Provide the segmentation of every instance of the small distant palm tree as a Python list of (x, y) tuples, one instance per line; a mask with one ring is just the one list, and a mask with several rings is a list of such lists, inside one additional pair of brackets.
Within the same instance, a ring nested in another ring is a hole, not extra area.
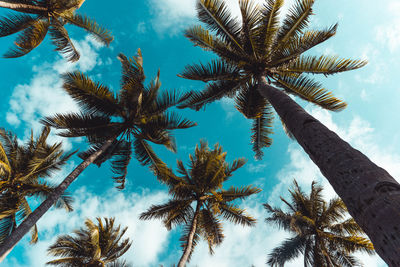
[(82, 15), (76, 14), (76, 10), (83, 4), (85, 0), (9, 0), (5, 1), (0, 1), (0, 7), (7, 8), (19, 12), (0, 19), (0, 37), (6, 36), (21, 32), (15, 42), (15, 46), (3, 55), (7, 58), (20, 57), (28, 53), (40, 44), (49, 32), (53, 44), (57, 47), (55, 50), (65, 55), (69, 61), (77, 61), (80, 55), (71, 40), (65, 27), (65, 24), (71, 24), (82, 28), (93, 35), (99, 42), (108, 45), (113, 39), (109, 31), (99, 26), (94, 20)]
[(51, 265), (63, 267), (126, 267), (131, 266), (123, 260), (119, 260), (120, 257), (127, 252), (131, 245), (130, 238), (122, 239), (127, 229), (114, 225), (114, 218), (104, 218), (104, 224), (100, 218), (97, 218), (97, 224), (96, 224), (88, 218), (85, 222), (85, 229), (82, 228), (74, 232), (75, 236), (69, 235), (59, 236), (55, 243), (48, 248), (48, 253), (55, 257), (61, 257), (58, 259), (47, 262), (47, 265)]
[(144, 84), (145, 79), (142, 56), (139, 48), (137, 56), (130, 59), (121, 54), (119, 58), (122, 64), (122, 75), (121, 88), (118, 94), (114, 94), (107, 86), (93, 81), (87, 76), (79, 72), (68, 73), (64, 75), (64, 89), (78, 104), (82, 108), (80, 113), (59, 114), (43, 119), (44, 123), (60, 130), (59, 135), (66, 137), (86, 137), (91, 145), (88, 150), (79, 154), (84, 161), (71, 172), (57, 188), (53, 195), (39, 206), (0, 247), (0, 261), (9, 247), (14, 246), (57, 200), (73, 181), (78, 177), (80, 173), (93, 163), (99, 166), (110, 158), (112, 170), (119, 189), (123, 189), (125, 185), (125, 180), (129, 163), (133, 154), (142, 165), (157, 166), (162, 162), (151, 147), (149, 142), (162, 145), (174, 152), (176, 151), (176, 143), (170, 131), (192, 127), (196, 124), (180, 117), (177, 113), (167, 110), (185, 100), (186, 95), (175, 91), (160, 91), (161, 84), (159, 80), (159, 75), (146, 86)]
[(338, 198), (332, 198), (328, 204), (322, 197), (322, 187), (313, 182), (311, 186), (311, 191), (309, 195), (305, 194), (298, 185), (295, 180), (293, 190), (289, 190), (291, 197), (291, 201), (288, 201), (281, 197), (282, 201), (288, 209), (286, 212), (279, 208), (274, 208), (267, 204), (263, 204), (270, 214), (266, 219), (267, 222), (276, 225), (280, 228), (291, 233), (292, 237), (288, 238), (279, 246), (274, 249), (269, 255), (267, 263), (271, 266), (276, 267), (283, 267), (285, 263), (290, 261), (302, 254), (304, 254), (304, 267), (318, 266), (335, 267), (339, 266), (344, 267), (363, 266), (362, 263), (351, 254), (358, 251), (366, 252), (369, 254), (374, 254), (374, 249), (372, 244), (368, 239), (364, 237), (365, 234), (352, 217), (350, 219), (345, 204)]
[[(25, 144), (21, 145), (16, 136), (10, 132), (0, 129), (0, 243), (2, 243), (15, 229), (20, 221), (24, 220), (31, 213), (31, 209), (27, 199), (31, 197), (38, 197), (45, 200), (57, 188), (48, 181), (51, 176), (55, 172), (60, 170), (66, 163), (73, 153), (66, 154), (62, 149), (61, 143), (56, 143), (51, 145), (46, 142), (50, 131), (46, 126), (35, 140), (32, 134), (30, 139)], [(59, 208), (62, 207), (68, 211), (72, 210), (72, 199), (67, 195), (63, 195), (54, 205)], [(38, 234), (36, 224), (32, 228), (31, 243), (36, 243), (38, 239)]]
[[(178, 160), (177, 163), (179, 176), (177, 176), (169, 169), (165, 167), (163, 172), (158, 173), (160, 180), (164, 181), (169, 188), (169, 192), (172, 196), (171, 200), (164, 204), (151, 206), (147, 211), (141, 214), (140, 219), (146, 220), (155, 218), (163, 219), (164, 224), (169, 231), (175, 225), (184, 224), (184, 233), (181, 238), (183, 251), (183, 254), (177, 266), (182, 267), (189, 261), (192, 253), (201, 236), (208, 242), (210, 253), (213, 253), (213, 247), (220, 244), (223, 240), (222, 225), (219, 218), (228, 220), (234, 223), (250, 226), (255, 225), (255, 219), (245, 214), (245, 210), (240, 208), (235, 204), (229, 203), (235, 200), (245, 198), (262, 190), (252, 186), (240, 187), (242, 188), (232, 187), (227, 190), (222, 189), (223, 183), (231, 178), (233, 172), (242, 167), (245, 163), (245, 159), (239, 159), (230, 164), (225, 161), (226, 153), (222, 151), (222, 147), (216, 144), (213, 150), (210, 150), (205, 142), (201, 142), (200, 147), (196, 146), (195, 152), (194, 156), (190, 155), (189, 169), (186, 169), (182, 161)], [(192, 204), (196, 207), (193, 209)]]

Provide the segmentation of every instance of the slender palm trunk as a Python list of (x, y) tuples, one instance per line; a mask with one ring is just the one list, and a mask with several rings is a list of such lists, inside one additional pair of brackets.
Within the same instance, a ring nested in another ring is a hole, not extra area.
[(269, 85), (264, 77), (259, 79), (260, 85), (258, 90), (272, 105), (287, 127), (312, 160), (319, 168), (321, 172), (328, 180), (336, 192), (342, 199), (346, 205), (350, 214), (367, 234), (374, 245), (377, 252), (389, 266), (400, 266), (400, 185), (389, 173), (376, 165), (360, 152), (352, 147), (346, 142), (316, 119), (310, 115), (299, 105), (283, 92)]
[(46, 7), (34, 5), (27, 4), (21, 3), (14, 3), (6, 1), (0, 1), (0, 7), (5, 8), (11, 9), (15, 11), (28, 13), (35, 14), (40, 14), (44, 12), (47, 12), (48, 10)]
[(59, 198), (73, 181), (92, 163), (112, 144), (116, 137), (114, 137), (107, 140), (96, 152), (91, 155), (75, 168), (55, 189), (53, 194), (49, 196), (46, 200), (42, 202), (40, 206), (35, 209), (11, 234), (0, 246), (0, 262), (2, 262), (12, 249), (21, 239), (37, 222), (57, 201)]
[(192, 249), (194, 236), (196, 231), (197, 225), (198, 216), (201, 204), (200, 201), (197, 204), (195, 213), (194, 214), (194, 215), (191, 226), (191, 230), (188, 236), (187, 243), (186, 247), (182, 256), (178, 263), (177, 267), (184, 267), (189, 258), (190, 254)]

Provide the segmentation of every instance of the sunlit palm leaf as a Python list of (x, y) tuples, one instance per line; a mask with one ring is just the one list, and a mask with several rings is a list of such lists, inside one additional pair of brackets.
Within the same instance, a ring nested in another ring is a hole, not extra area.
[(2, 56), (7, 58), (11, 58), (20, 57), (28, 53), (35, 48), (42, 42), (46, 35), (48, 31), (49, 26), (49, 22), (45, 20), (39, 20), (34, 22), (31, 26), (20, 33), (15, 42), (16, 48), (11, 49)]
[(290, 72), (305, 73), (320, 74), (329, 75), (341, 72), (357, 69), (362, 67), (366, 65), (366, 61), (358, 60), (343, 59), (339, 59), (336, 57), (332, 57), (322, 56), (318, 57), (312, 56), (305, 56), (297, 59), (289, 63), (286, 67), (286, 71)]
[(74, 14), (72, 15), (64, 16), (64, 17), (68, 22), (69, 23), (77, 26), (84, 29), (95, 37), (96, 40), (108, 46), (111, 42), (114, 39), (109, 30), (106, 29), (97, 24), (94, 20), (86, 16), (82, 16), (78, 14)]
[(329, 110), (335, 111), (339, 111), (344, 109), (348, 105), (341, 100), (334, 97), (331, 92), (327, 91), (320, 83), (313, 80), (305, 76), (299, 78), (285, 77), (276, 77), (276, 84), (285, 89), (289, 93), (296, 95), (305, 100), (315, 104)]
[(219, 60), (213, 60), (209, 63), (205, 64), (199, 63), (201, 64), (195, 64), (187, 65), (184, 69), (179, 76), (183, 78), (194, 80), (199, 80), (205, 82), (219, 80), (236, 80), (240, 78), (240, 74), (238, 69), (233, 65), (225, 61)]
[(231, 14), (228, 9), (224, 2), (220, 1), (210, 0), (201, 0), (197, 2), (197, 7), (198, 17), (201, 21), (205, 23), (210, 30), (215, 31), (219, 35), (227, 42), (233, 46), (241, 47), (239, 39), (240, 29), (240, 25), (236, 20), (232, 18)]
[(87, 76), (79, 72), (75, 72), (69, 73), (63, 75), (64, 82), (63, 87), (66, 92), (86, 111), (90, 113), (97, 111), (97, 112), (101, 112), (107, 115), (118, 115), (120, 112), (120, 108), (116, 99), (114, 95), (109, 88), (99, 83), (95, 83)]
[(309, 18), (312, 13), (312, 6), (315, 0), (299, 0), (289, 9), (288, 13), (283, 21), (278, 33), (278, 42), (285, 44), (289, 40), (300, 35), (304, 29), (308, 26)]

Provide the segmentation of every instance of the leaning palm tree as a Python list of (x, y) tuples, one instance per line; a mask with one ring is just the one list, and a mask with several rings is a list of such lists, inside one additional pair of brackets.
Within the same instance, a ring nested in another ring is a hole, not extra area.
[[(220, 244), (223, 240), (222, 225), (219, 218), (225, 219), (237, 224), (251, 226), (255, 224), (255, 219), (245, 214), (245, 210), (230, 202), (239, 199), (244, 199), (253, 194), (260, 192), (262, 190), (252, 186), (240, 187), (242, 188), (232, 187), (226, 190), (222, 189), (222, 184), (230, 178), (233, 172), (244, 165), (245, 159), (240, 159), (233, 161), (231, 165), (225, 161), (226, 153), (222, 151), (222, 147), (216, 144), (213, 150), (208, 149), (207, 143), (202, 141), (199, 146), (196, 147), (194, 156), (189, 155), (190, 160), (188, 170), (184, 165), (182, 161), (177, 161), (178, 172), (181, 176), (176, 176), (171, 170), (164, 166), (161, 172), (158, 172), (159, 179), (165, 183), (169, 188), (169, 192), (172, 196), (171, 200), (164, 204), (151, 206), (147, 211), (141, 214), (140, 219), (146, 219), (158, 218), (163, 219), (164, 224), (169, 231), (175, 225), (184, 224), (184, 233), (181, 238), (182, 243), (183, 253), (177, 266), (182, 267), (189, 261), (192, 253), (200, 238), (202, 237), (208, 242), (210, 253), (213, 253), (213, 247)], [(195, 207), (193, 210), (192, 203)]]
[(236, 102), (236, 108), (247, 118), (253, 120), (252, 135), (253, 149), (259, 159), (262, 155), (262, 148), (270, 145), (272, 141), (270, 137), (274, 109), (290, 134), (299, 143), (325, 176), (346, 205), (350, 213), (366, 233), (374, 244), (379, 255), (391, 266), (400, 266), (400, 239), (390, 237), (400, 235), (400, 185), (384, 170), (376, 165), (309, 114), (288, 95), (296, 96), (329, 110), (338, 111), (346, 108), (346, 103), (336, 98), (319, 83), (306, 74), (318, 74), (329, 75), (358, 68), (365, 65), (364, 61), (344, 59), (328, 56), (319, 56), (303, 55), (310, 49), (334, 36), (337, 25), (321, 30), (308, 30), (308, 26), (314, 0), (297, 0), (287, 16), (281, 20), (279, 14), (284, 0), (266, 0), (262, 7), (245, 0), (240, 0), (241, 20), (233, 18), (222, 0), (199, 0), (197, 4), (198, 17), (207, 27), (195, 26), (186, 30), (186, 36), (197, 46), (214, 53), (219, 57), (207, 64), (196, 64), (186, 67), (181, 76), (188, 79), (199, 80), (208, 83), (203, 91), (194, 93), (182, 107), (189, 107), (197, 110), (214, 101), (224, 97), (233, 97)]
[(122, 239), (128, 228), (122, 228), (114, 225), (114, 218), (104, 218), (104, 224), (101, 218), (97, 218), (97, 224), (96, 224), (88, 218), (85, 222), (85, 228), (74, 231), (75, 236), (69, 235), (63, 235), (57, 238), (56, 242), (48, 248), (48, 253), (55, 257), (59, 257), (58, 259), (47, 262), (47, 265), (51, 265), (63, 267), (128, 267), (129, 265), (124, 261), (117, 260), (128, 251), (131, 245), (130, 238)]
[(293, 190), (289, 190), (291, 201), (281, 198), (288, 211), (284, 211), (279, 208), (274, 208), (267, 204), (263, 204), (270, 216), (266, 218), (267, 223), (275, 224), (280, 228), (291, 233), (291, 237), (286, 239), (282, 244), (274, 249), (269, 255), (267, 263), (271, 266), (282, 267), (288, 262), (303, 254), (305, 267), (318, 266), (334, 267), (339, 266), (346, 267), (363, 266), (361, 262), (351, 254), (358, 251), (373, 254), (374, 250), (372, 243), (367, 238), (363, 237), (364, 233), (353, 218), (349, 218), (346, 207), (339, 197), (332, 198), (328, 204), (322, 197), (322, 187), (312, 181), (310, 194), (306, 195), (301, 189), (295, 180)]
[(95, 37), (101, 43), (108, 45), (113, 39), (109, 31), (99, 26), (94, 20), (76, 13), (85, 0), (9, 0), (5, 1), (0, 1), (0, 7), (11, 9), (19, 13), (9, 15), (0, 19), (0, 37), (6, 36), (21, 32), (15, 42), (15, 46), (3, 55), (7, 58), (12, 58), (24, 56), (38, 46), (44, 39), (49, 32), (53, 45), (57, 46), (55, 50), (63, 54), (70, 61), (77, 61), (80, 55), (70, 38), (67, 31), (64, 26), (68, 24), (74, 25), (84, 29)]
[[(61, 143), (56, 143), (52, 145), (48, 144), (47, 139), (51, 129), (44, 127), (40, 135), (36, 139), (32, 134), (30, 139), (24, 144), (20, 144), (16, 136), (10, 132), (0, 129), (0, 243), (2, 243), (16, 228), (20, 221), (24, 220), (31, 213), (31, 209), (28, 199), (34, 197), (45, 199), (55, 190), (55, 186), (48, 181), (54, 172), (58, 171), (66, 164), (67, 160), (71, 157), (72, 153), (67, 154), (62, 150)], [(72, 199), (67, 195), (62, 195), (54, 205), (59, 208), (62, 207), (69, 211), (73, 210), (71, 205)], [(38, 239), (38, 232), (35, 224), (31, 230), (32, 234), (31, 243), (36, 243)]]
[(0, 260), (8, 248), (16, 244), (53, 204), (86, 167), (93, 163), (99, 166), (111, 158), (111, 165), (115, 180), (119, 189), (123, 189), (128, 166), (132, 155), (132, 151), (137, 160), (143, 165), (158, 166), (161, 162), (148, 142), (163, 145), (168, 149), (175, 152), (176, 148), (175, 140), (171, 134), (171, 130), (191, 127), (196, 124), (180, 117), (177, 113), (166, 110), (183, 101), (186, 96), (176, 91), (160, 91), (159, 72), (155, 79), (147, 86), (143, 85), (145, 78), (142, 65), (143, 61), (140, 50), (138, 50), (138, 55), (130, 59), (121, 54), (119, 58), (122, 64), (122, 75), (121, 88), (117, 96), (106, 86), (93, 81), (87, 76), (79, 72), (68, 73), (64, 75), (64, 89), (81, 107), (81, 113), (60, 114), (46, 118), (42, 122), (59, 130), (59, 135), (66, 137), (86, 137), (91, 145), (88, 150), (79, 154), (84, 161), (71, 172), (57, 188), (56, 192), (44, 202), (20, 225), (10, 238), (0, 246)]

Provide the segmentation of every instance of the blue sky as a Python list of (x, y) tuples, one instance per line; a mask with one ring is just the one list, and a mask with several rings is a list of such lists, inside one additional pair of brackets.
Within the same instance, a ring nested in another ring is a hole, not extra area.
[[(142, 49), (145, 72), (148, 78), (154, 77), (160, 68), (163, 89), (174, 88), (183, 90), (202, 89), (202, 83), (184, 80), (176, 76), (186, 64), (200, 61), (205, 62), (213, 56), (195, 47), (181, 35), (184, 28), (196, 23), (194, 0), (153, 0), (137, 1), (119, 0), (117, 5), (104, 0), (87, 0), (78, 12), (95, 18), (101, 24), (112, 30), (115, 40), (109, 48), (100, 46), (82, 31), (71, 26), (68, 31), (83, 55), (77, 64), (69, 64), (55, 52), (48, 39), (36, 49), (25, 57), (17, 59), (0, 59), (2, 77), (0, 126), (13, 131), (22, 139), (27, 137), (31, 128), (36, 132), (41, 128), (39, 120), (42, 116), (77, 110), (76, 104), (61, 90), (59, 74), (72, 70), (80, 70), (117, 91), (120, 77), (120, 65), (116, 57), (121, 51), (128, 56), (134, 55), (138, 47)], [(363, 69), (323, 79), (325, 86), (349, 104), (347, 109), (339, 113), (330, 113), (300, 101), (305, 108), (343, 138), (391, 173), (395, 178), (400, 177), (400, 127), (397, 122), (400, 99), (400, 87), (397, 82), (400, 64), (397, 60), (400, 56), (400, 1), (389, 0), (377, 7), (376, 1), (370, 0), (318, 0), (315, 5), (312, 28), (324, 27), (339, 22), (338, 34), (312, 52), (366, 59), (370, 62)], [(161, 157), (173, 167), (177, 158), (185, 162), (199, 140), (204, 137), (211, 146), (218, 141), (228, 153), (229, 160), (241, 157), (247, 158), (249, 162), (232, 177), (231, 184), (240, 185), (254, 184), (262, 188), (263, 192), (241, 204), (258, 220), (257, 226), (249, 229), (225, 223), (225, 242), (216, 249), (214, 256), (210, 256), (205, 241), (196, 248), (190, 266), (265, 266), (266, 257), (273, 247), (285, 238), (286, 234), (264, 223), (266, 213), (260, 204), (267, 202), (280, 205), (278, 196), (287, 194), (287, 190), (294, 178), (305, 188), (309, 188), (311, 181), (316, 179), (326, 186), (326, 197), (333, 197), (334, 193), (313, 164), (297, 144), (285, 135), (279, 121), (275, 122), (274, 142), (272, 148), (266, 149), (263, 160), (255, 162), (250, 144), (250, 122), (234, 109), (232, 100), (224, 99), (208, 106), (205, 111), (196, 112), (189, 110), (181, 111), (185, 116), (198, 123), (198, 127), (174, 132), (178, 145), (178, 154), (173, 154), (161, 147), (156, 149)], [(84, 219), (99, 216), (115, 216), (117, 222), (129, 227), (128, 235), (133, 241), (132, 247), (124, 256), (136, 266), (169, 266), (177, 261), (181, 253), (179, 245), (179, 229), (168, 232), (159, 221), (139, 221), (137, 216), (152, 204), (160, 203), (168, 198), (165, 188), (157, 182), (148, 170), (132, 160), (129, 171), (127, 188), (123, 191), (114, 190), (109, 167), (89, 167), (68, 190), (75, 196), (75, 212), (68, 214), (61, 210), (52, 210), (38, 222), (40, 241), (34, 246), (29, 245), (27, 238), (23, 239), (8, 257), (4, 266), (42, 266), (50, 259), (46, 255), (46, 249), (54, 240), (57, 234), (68, 233), (82, 226)], [(379, 258), (359, 255), (366, 267), (386, 266)], [(81, 161), (75, 157), (64, 170), (55, 176), (56, 181), (61, 179)], [(64, 140), (66, 149), (85, 148), (84, 140)], [(0, 53), (4, 53), (13, 42), (14, 36), (0, 39)], [(237, 13), (237, 0), (228, 0), (229, 6)], [(286, 266), (301, 266), (301, 258)], [(52, 136), (52, 141), (61, 140), (58, 136)], [(295, 0), (287, 1), (286, 6)], [(8, 13), (2, 9), (2, 15)]]

